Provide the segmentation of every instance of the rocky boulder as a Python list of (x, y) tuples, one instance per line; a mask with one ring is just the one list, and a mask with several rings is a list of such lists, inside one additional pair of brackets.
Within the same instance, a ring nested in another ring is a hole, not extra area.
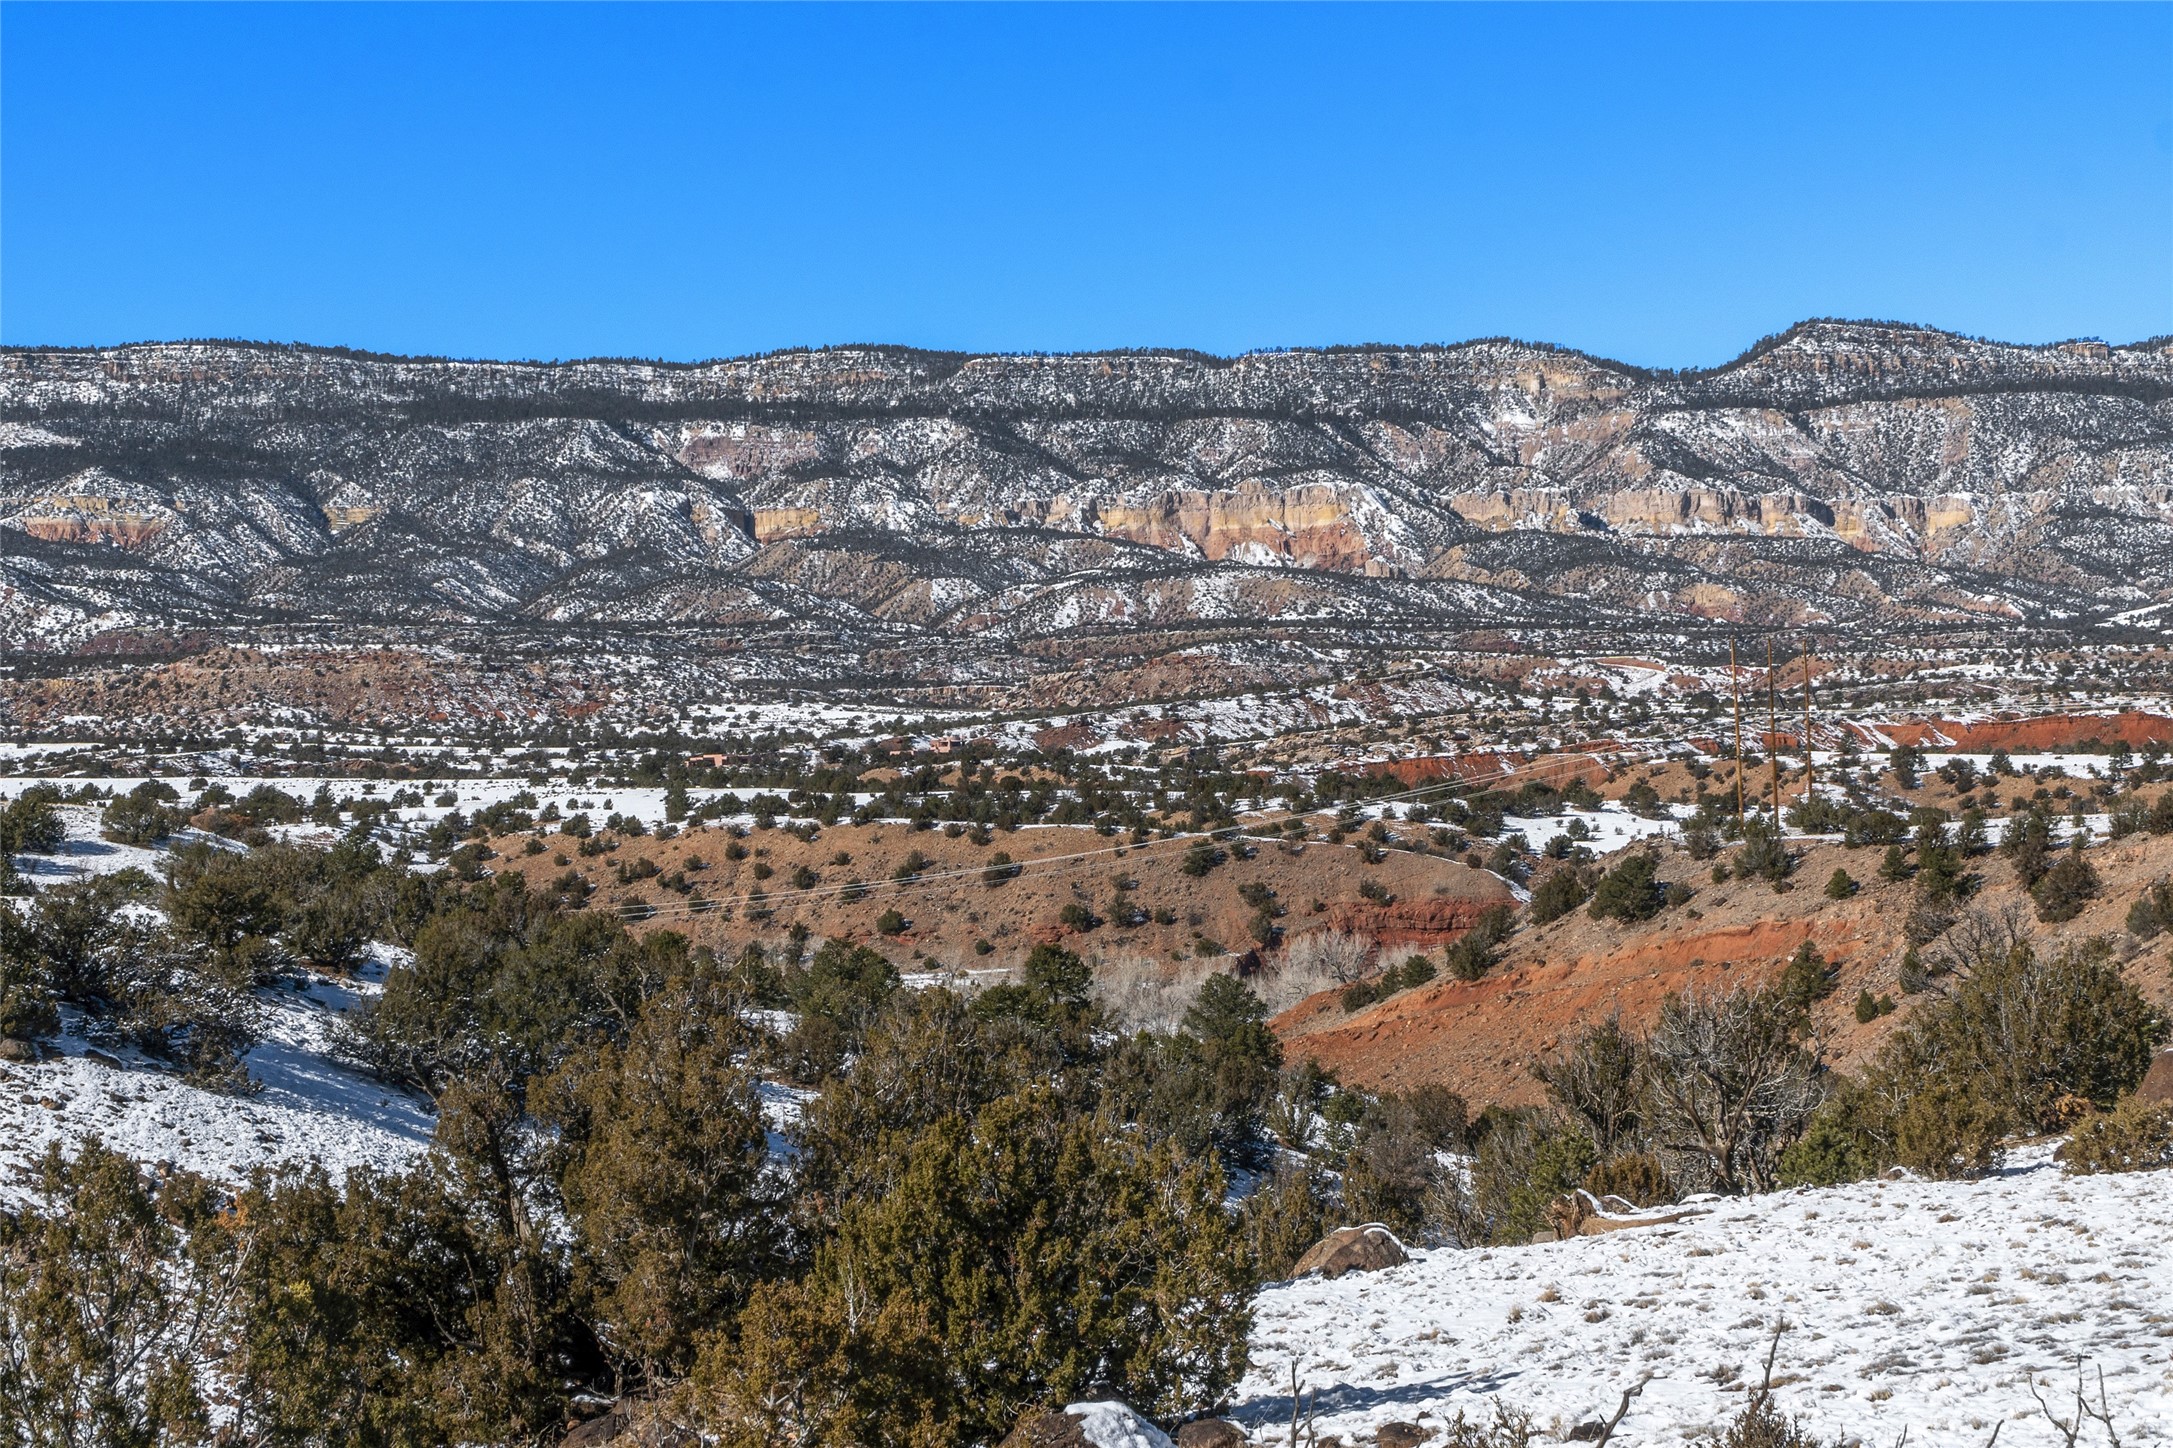
[(2173, 1049), (2156, 1056), (2135, 1093), (2136, 1101), (2145, 1104), (2160, 1104), (2173, 1103)]
[(1221, 1418), (1206, 1418), (1182, 1425), (1173, 1437), (1177, 1448), (1245, 1448), (1246, 1439), (1243, 1430), (1235, 1424)]
[(1022, 1419), (999, 1448), (1175, 1448), (1170, 1438), (1123, 1403), (1116, 1402), (1071, 1404), (1060, 1411), (1039, 1412)]
[(1434, 1431), (1409, 1422), (1392, 1421), (1382, 1424), (1375, 1432), (1375, 1448), (1415, 1448), (1436, 1436)]
[(1407, 1252), (1392, 1232), (1379, 1223), (1336, 1230), (1306, 1251), (1294, 1267), (1293, 1276), (1301, 1277), (1315, 1273), (1333, 1280), (1348, 1271), (1375, 1271), (1403, 1264), (1409, 1260)]

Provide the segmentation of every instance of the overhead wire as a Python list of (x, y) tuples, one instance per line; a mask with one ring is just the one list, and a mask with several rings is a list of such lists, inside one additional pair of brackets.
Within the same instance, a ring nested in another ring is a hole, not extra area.
[[(715, 914), (753, 904), (763, 908), (849, 897), (855, 903), (880, 891), (899, 892), (978, 877), (986, 879), (991, 870), (1005, 871), (1005, 881), (1032, 873), (1039, 876), (1076, 868), (1088, 861), (1192, 846), (1202, 841), (1232, 838), (1323, 811), (1285, 809), (1248, 811), (1241, 821), (1204, 830), (1180, 832), (1158, 839), (1123, 843), (1026, 859), (923, 871), (879, 881), (854, 881), (673, 902), (620, 902), (607, 908), (629, 923)], [(1478, 787), (1514, 778), (1544, 783), (1544, 777), (1571, 767), (1575, 773), (1594, 765), (1607, 766), (1598, 754), (1549, 755), (1519, 768), (1503, 766), (1492, 773), (1438, 780), (1366, 801), (1376, 805), (1418, 802), (1422, 797)]]

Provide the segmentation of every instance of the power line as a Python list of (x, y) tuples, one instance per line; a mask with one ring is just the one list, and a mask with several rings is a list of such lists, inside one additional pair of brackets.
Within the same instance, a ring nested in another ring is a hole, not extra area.
[[(1010, 878), (1076, 868), (1088, 861), (1183, 846), (1263, 828), (1320, 811), (1284, 810), (1248, 811), (1249, 823), (1234, 823), (1211, 830), (1185, 832), (1156, 840), (1131, 842), (1020, 861), (950, 868), (880, 881), (858, 881), (671, 903), (626, 902), (608, 908), (627, 922), (696, 917), (754, 903), (766, 909), (779, 904), (806, 903), (849, 896), (855, 901), (880, 891), (898, 891), (985, 876), (990, 869), (1011, 870)], [(1605, 761), (1596, 754), (1551, 755), (1520, 769), (1503, 765), (1492, 773), (1435, 782), (1373, 799), (1372, 804), (1410, 803), (1424, 796), (1517, 778), (1545, 782), (1541, 777), (1571, 766), (1576, 773), (1593, 764), (1605, 768)]]

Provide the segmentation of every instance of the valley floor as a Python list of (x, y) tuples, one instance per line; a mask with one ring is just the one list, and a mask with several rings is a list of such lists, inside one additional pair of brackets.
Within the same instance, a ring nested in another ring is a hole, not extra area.
[(1708, 1215), (1685, 1223), (1521, 1248), (1419, 1251), (1401, 1268), (1273, 1285), (1260, 1297), (1250, 1371), (1231, 1413), (1257, 1442), (1282, 1443), (1289, 1433), (1291, 1364), (1314, 1402), (1320, 1441), (1369, 1442), (1378, 1425), (1399, 1419), (1438, 1429), (1461, 1412), (1486, 1421), (1497, 1403), (1530, 1413), (1539, 1427), (1557, 1432), (1612, 1415), (1623, 1390), (1649, 1377), (1614, 1440), (1632, 1444), (1688, 1440), (1725, 1422), (1759, 1380), (1775, 1327), (1786, 1322), (1774, 1371), (1778, 1405), (1827, 1439), (1983, 1446), (1997, 1423), (2006, 1448), (2061, 1442), (2031, 1394), (2032, 1376), (2057, 1414), (2072, 1419), (2078, 1358), (2095, 1405), (2100, 1371), (2121, 1443), (2173, 1442), (2173, 1173), (2064, 1177), (2044, 1144), (2017, 1151), (2004, 1172), (1977, 1182), (1884, 1181), (1714, 1202)]

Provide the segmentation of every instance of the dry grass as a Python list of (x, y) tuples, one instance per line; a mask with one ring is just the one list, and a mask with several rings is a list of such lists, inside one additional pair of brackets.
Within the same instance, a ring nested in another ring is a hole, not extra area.
[(1279, 1012), (1319, 992), (1356, 980), (1372, 972), (1380, 950), (1372, 937), (1340, 928), (1324, 928), (1293, 936), (1282, 951), (1268, 959), (1253, 985), (1272, 1012)]
[(1128, 954), (1104, 959), (1095, 970), (1092, 993), (1117, 1028), (1128, 1033), (1140, 1031), (1173, 1032), (1196, 997), (1203, 981), (1219, 967), (1207, 961), (1176, 963), (1140, 954)]

